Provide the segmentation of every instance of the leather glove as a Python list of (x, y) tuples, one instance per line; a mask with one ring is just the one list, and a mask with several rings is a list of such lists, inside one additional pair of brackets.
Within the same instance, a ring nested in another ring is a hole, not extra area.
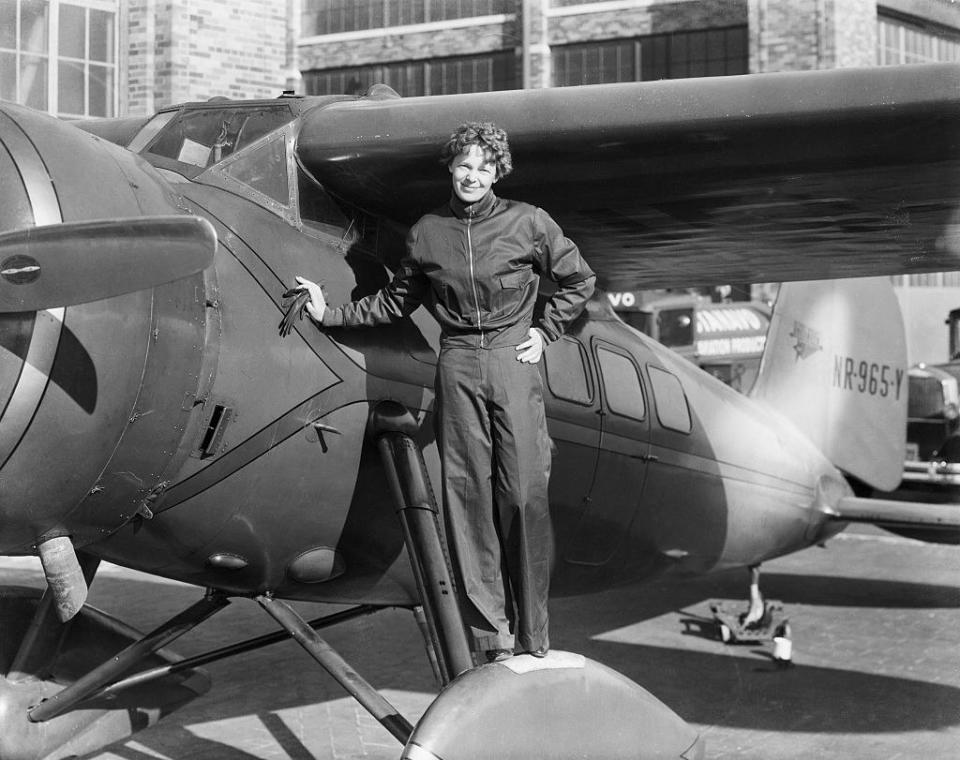
[(284, 299), (292, 299), (279, 325), (279, 333), (280, 337), (286, 337), (293, 330), (294, 322), (298, 319), (302, 319), (306, 306), (310, 299), (310, 294), (308, 290), (299, 288), (293, 288), (286, 291), (283, 295)]

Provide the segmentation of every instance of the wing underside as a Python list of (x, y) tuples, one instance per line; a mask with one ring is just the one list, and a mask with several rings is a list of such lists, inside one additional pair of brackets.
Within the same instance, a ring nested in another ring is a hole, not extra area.
[(330, 191), (350, 204), (407, 224), (447, 199), (450, 177), (437, 159), (439, 147), (457, 124), (467, 120), (493, 120), (509, 131), (516, 171), (497, 186), (498, 194), (543, 206), (581, 247), (605, 284), (624, 289), (831, 278), (960, 269), (960, 66), (932, 65), (725, 77), (415, 98), (361, 99), (320, 107), (307, 115), (297, 144), (300, 158)]

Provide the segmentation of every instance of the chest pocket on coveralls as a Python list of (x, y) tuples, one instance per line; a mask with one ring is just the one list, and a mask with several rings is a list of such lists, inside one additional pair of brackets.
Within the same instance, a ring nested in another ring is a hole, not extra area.
[(509, 311), (514, 309), (523, 298), (523, 292), (532, 279), (532, 272), (528, 270), (520, 270), (498, 276), (500, 287), (495, 294), (495, 309)]

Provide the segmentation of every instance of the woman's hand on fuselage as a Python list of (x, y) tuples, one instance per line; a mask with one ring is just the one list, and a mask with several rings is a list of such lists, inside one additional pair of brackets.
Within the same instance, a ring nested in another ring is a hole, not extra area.
[(539, 362), (543, 353), (545, 346), (545, 340), (542, 333), (536, 328), (530, 328), (528, 333), (530, 338), (517, 346), (516, 347), (518, 361), (535, 364)]
[(323, 315), (327, 305), (325, 298), (320, 285), (298, 275), (296, 279), (298, 283), (297, 290), (304, 290), (308, 292), (310, 296), (310, 300), (306, 303), (306, 310), (312, 319), (318, 323), (322, 322)]

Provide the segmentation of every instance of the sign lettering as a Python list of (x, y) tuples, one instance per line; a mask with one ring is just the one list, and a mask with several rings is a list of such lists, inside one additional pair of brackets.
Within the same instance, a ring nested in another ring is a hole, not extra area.
[(628, 292), (608, 292), (607, 295), (610, 302), (614, 308), (621, 307), (629, 308), (635, 306), (636, 302), (636, 298), (633, 292), (626, 291)]
[(740, 337), (703, 339), (696, 341), (697, 353), (702, 356), (717, 356), (737, 354), (757, 354), (762, 353), (766, 339), (765, 335)]
[(889, 397), (899, 401), (906, 370), (883, 363), (871, 362), (848, 356), (834, 355), (833, 387), (843, 390), (872, 396)]

